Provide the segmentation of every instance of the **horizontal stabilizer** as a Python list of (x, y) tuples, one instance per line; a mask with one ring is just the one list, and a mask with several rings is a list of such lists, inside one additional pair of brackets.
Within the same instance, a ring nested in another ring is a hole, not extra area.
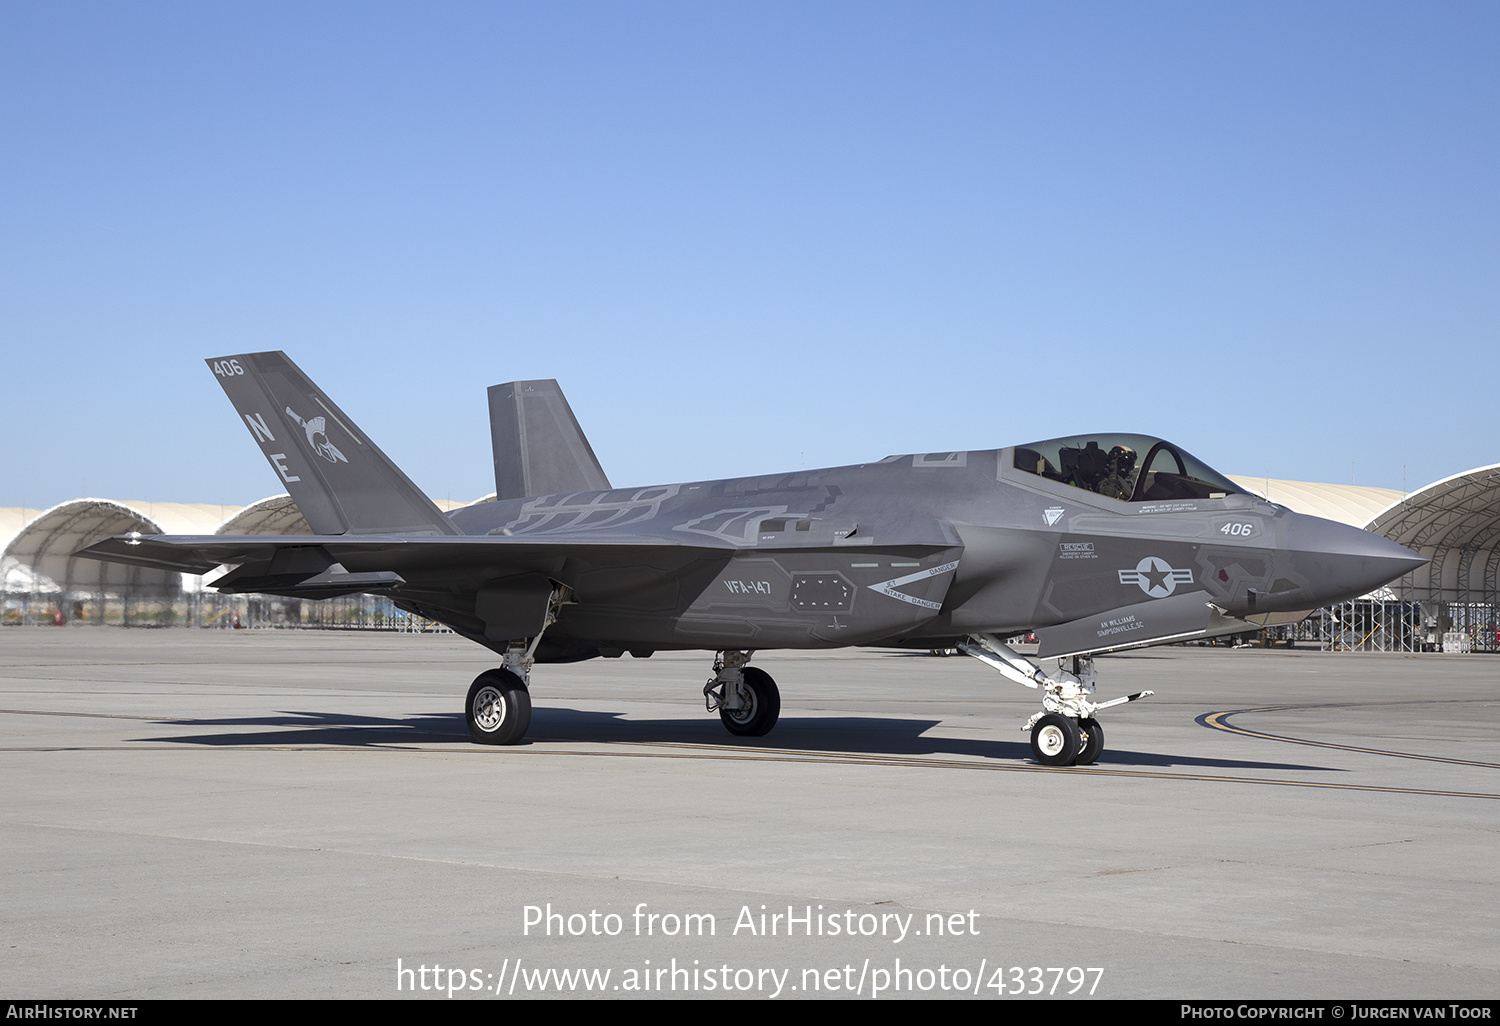
[(558, 494), (609, 490), (610, 484), (556, 380), (519, 381), (490, 387), (488, 391), (497, 500)]
[(211, 586), (221, 593), (234, 594), (252, 593), (275, 594), (298, 598), (319, 599), (364, 592), (384, 591), (405, 583), (401, 576), (389, 571), (351, 573), (319, 545), (277, 548), (271, 552), (269, 561), (247, 562), (212, 582)]
[(1255, 625), (1225, 615), (1209, 602), (1206, 593), (1199, 591), (1140, 602), (1037, 631), (1039, 645), (1037, 659), (1096, 653), (1195, 638), (1205, 638), (1256, 630)]
[(399, 575), (389, 572), (355, 573), (337, 570), (304, 579), (284, 577), (242, 577), (229, 584), (215, 582), (214, 586), (219, 592), (227, 594), (269, 594), (314, 600), (360, 593), (379, 593), (398, 587), (406, 582)]
[(354, 424), (284, 353), (278, 351), (217, 358), (206, 361), (313, 531), (317, 535), (368, 534), (457, 535), (459, 530)]

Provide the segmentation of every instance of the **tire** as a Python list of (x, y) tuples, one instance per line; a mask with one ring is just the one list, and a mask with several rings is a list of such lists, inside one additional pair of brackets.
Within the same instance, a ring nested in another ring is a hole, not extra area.
[(1092, 765), (1097, 761), (1104, 749), (1104, 733), (1097, 719), (1091, 718), (1085, 718), (1077, 721), (1078, 728), (1084, 736), (1080, 750), (1074, 765)]
[(755, 667), (746, 667), (741, 671), (743, 680), (749, 693), (750, 702), (747, 707), (733, 711), (723, 708), (719, 710), (722, 723), (730, 733), (739, 736), (759, 737), (769, 733), (779, 720), (780, 704), (779, 689), (770, 675)]
[(1054, 713), (1047, 713), (1042, 716), (1033, 727), (1031, 737), (1033, 753), (1038, 762), (1047, 766), (1068, 766), (1073, 764), (1078, 757), (1082, 742), (1079, 728), (1076, 720)]
[(524, 682), (515, 674), (505, 669), (491, 669), (478, 676), (470, 687), (466, 701), (466, 717), (471, 737), (476, 743), (490, 745), (514, 745), (521, 741), (529, 727), (531, 716), (531, 705), (528, 691)]

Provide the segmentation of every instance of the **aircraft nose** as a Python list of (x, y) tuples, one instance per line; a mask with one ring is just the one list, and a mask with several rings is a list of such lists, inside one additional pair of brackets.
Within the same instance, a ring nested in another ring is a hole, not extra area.
[(1321, 605), (1352, 599), (1368, 593), (1427, 563), (1428, 559), (1377, 534), (1347, 525), (1307, 515), (1288, 514), (1291, 518), (1286, 528), (1286, 548), (1293, 570), (1305, 581), (1315, 603)]

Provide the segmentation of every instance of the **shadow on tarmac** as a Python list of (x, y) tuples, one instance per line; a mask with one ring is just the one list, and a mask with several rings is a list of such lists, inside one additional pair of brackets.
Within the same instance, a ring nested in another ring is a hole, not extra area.
[[(1030, 742), (930, 737), (925, 734), (942, 722), (934, 719), (870, 717), (783, 717), (772, 734), (764, 738), (739, 738), (726, 734), (715, 718), (638, 720), (622, 718), (624, 714), (551, 707), (535, 709), (528, 737), (521, 745), (565, 743), (693, 745), (725, 750), (779, 751), (823, 755), (855, 754), (869, 756), (970, 758), (1016, 762), (1031, 761)], [(270, 716), (215, 719), (172, 719), (162, 724), (174, 726), (239, 728), (225, 731), (127, 739), (139, 742), (218, 746), (329, 746), (353, 748), (443, 744), (472, 746), (462, 714), (420, 715), (404, 719), (304, 711), (287, 711)], [(1344, 772), (1335, 767), (1279, 762), (1191, 757), (1105, 748), (1098, 765), (1119, 767)]]

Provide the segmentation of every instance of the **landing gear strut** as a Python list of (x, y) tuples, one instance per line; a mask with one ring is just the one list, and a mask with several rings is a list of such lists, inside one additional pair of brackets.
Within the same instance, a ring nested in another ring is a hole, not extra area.
[(1049, 766), (1090, 765), (1097, 761), (1104, 749), (1104, 733), (1094, 714), (1099, 710), (1137, 700), (1155, 693), (1149, 690), (1101, 703), (1092, 701), (1096, 676), (1091, 655), (1074, 656), (1072, 673), (1060, 668), (1050, 675), (992, 635), (974, 635), (958, 645), (960, 651), (987, 664), (1009, 679), (1026, 687), (1042, 690), (1043, 710), (1033, 715), (1022, 729), (1030, 731), (1033, 754), (1039, 763)]
[(720, 653), (714, 664), (714, 674), (704, 687), (705, 704), (709, 712), (718, 711), (724, 726), (732, 735), (762, 737), (773, 729), (779, 717), (780, 707), (779, 689), (772, 678), (765, 671), (747, 665), (753, 651), (726, 650)]

